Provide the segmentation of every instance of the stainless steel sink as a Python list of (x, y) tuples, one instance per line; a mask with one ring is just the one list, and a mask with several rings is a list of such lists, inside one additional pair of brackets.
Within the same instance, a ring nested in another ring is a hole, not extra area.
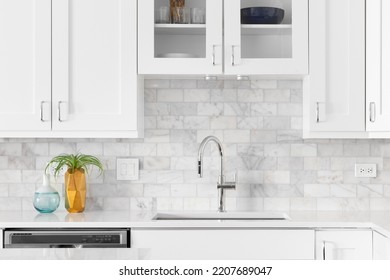
[(245, 221), (249, 220), (264, 221), (281, 221), (290, 220), (290, 218), (287, 214), (278, 212), (216, 212), (162, 212), (157, 214), (151, 219), (156, 220), (238, 220)]

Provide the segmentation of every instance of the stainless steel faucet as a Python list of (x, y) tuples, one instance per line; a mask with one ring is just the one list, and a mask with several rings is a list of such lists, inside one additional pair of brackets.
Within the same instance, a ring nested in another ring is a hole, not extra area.
[(224, 168), (224, 164), (223, 159), (224, 153), (222, 144), (219, 139), (214, 136), (207, 136), (201, 143), (198, 150), (198, 173), (201, 178), (203, 175), (203, 155), (205, 147), (211, 141), (216, 143), (218, 147), (220, 155), (220, 173), (217, 184), (218, 194), (218, 212), (225, 212), (225, 194), (224, 189), (235, 189), (236, 185), (236, 176), (234, 175), (234, 182), (225, 182), (224, 174), (223, 172)]

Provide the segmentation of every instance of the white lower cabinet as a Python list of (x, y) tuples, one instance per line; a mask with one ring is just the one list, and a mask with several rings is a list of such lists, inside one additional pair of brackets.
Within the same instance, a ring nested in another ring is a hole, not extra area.
[(373, 253), (372, 230), (369, 229), (365, 230), (320, 230), (316, 231), (316, 260), (371, 260)]
[(310, 260), (314, 259), (314, 230), (308, 229), (297, 230), (293, 229), (252, 229), (248, 228), (234, 229), (178, 229), (132, 229), (131, 234), (132, 243), (131, 248), (141, 248), (150, 249), (148, 258), (153, 259), (246, 259), (294, 260)]
[(374, 231), (373, 234), (373, 259), (376, 260), (390, 260), (390, 239), (387, 237)]

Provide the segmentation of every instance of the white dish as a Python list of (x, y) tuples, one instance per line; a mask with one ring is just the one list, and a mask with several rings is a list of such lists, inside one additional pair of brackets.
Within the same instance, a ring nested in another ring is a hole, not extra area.
[(157, 57), (162, 58), (196, 58), (197, 56), (192, 54), (186, 53), (166, 53), (162, 54), (158, 54)]

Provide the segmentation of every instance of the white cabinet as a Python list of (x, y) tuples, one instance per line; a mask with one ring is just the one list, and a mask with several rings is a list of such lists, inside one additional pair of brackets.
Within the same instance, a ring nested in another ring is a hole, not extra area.
[(3, 229), (0, 229), (0, 249), (2, 249), (4, 245), (3, 244)]
[(257, 6), (266, 6), (266, 0), (186, 0), (184, 5), (188, 8), (204, 8), (206, 17), (204, 24), (183, 24), (159, 23), (154, 11), (159, 11), (161, 7), (169, 7), (169, 0), (144, 0), (139, 2), (138, 12), (139, 16), (138, 36), (139, 74), (206, 74), (215, 75), (219, 74), (238, 75), (284, 74), (289, 75), (308, 73), (308, 0), (282, 0), (271, 2), (273, 6), (284, 9), (285, 15), (282, 24), (241, 24), (241, 8)]
[(21, 130), (38, 131), (47, 131), (51, 130), (50, 118), (51, 84), (51, 0), (34, 1), (28, 0), (0, 0), (0, 99), (0, 130), (17, 131)]
[(139, 137), (142, 131), (142, 99), (139, 95), (142, 85), (137, 77), (137, 0), (60, 0), (48, 1), (1, 0), (0, 17), (2, 21), (0, 32), (1, 41), (6, 42), (0, 45), (0, 75), (7, 78), (0, 83), (0, 97), (7, 102), (0, 102), (0, 128), (2, 137)]
[(367, 38), (366, 42), (367, 46), (367, 89), (366, 108), (367, 106), (366, 122), (368, 131), (377, 131), (381, 132), (385, 131), (390, 132), (390, 82), (389, 78), (390, 72), (390, 20), (388, 13), (390, 10), (390, 5), (389, 1), (375, 0), (369, 0), (367, 3)]
[(304, 87), (305, 95), (304, 105), (305, 109), (304, 116), (304, 137), (314, 136), (316, 132), (335, 132), (335, 134), (328, 133), (321, 135), (326, 137), (339, 136), (347, 136), (349, 132), (359, 132), (363, 134), (355, 134), (356, 137), (366, 136), (365, 129), (365, 0), (321, 0), (310, 6), (309, 11), (309, 17), (310, 75), (306, 78)]
[(131, 230), (132, 248), (139, 248), (150, 249), (148, 258), (153, 259), (276, 259), (290, 260), (295, 259), (314, 259), (314, 230), (301, 230), (283, 229), (279, 230), (263, 229), (251, 229), (247, 228), (237, 229), (140, 229), (135, 228)]
[(376, 260), (390, 260), (390, 239), (387, 237), (379, 233), (374, 231), (373, 234), (373, 259)]
[(316, 233), (316, 260), (368, 260), (372, 259), (372, 230), (318, 230)]

